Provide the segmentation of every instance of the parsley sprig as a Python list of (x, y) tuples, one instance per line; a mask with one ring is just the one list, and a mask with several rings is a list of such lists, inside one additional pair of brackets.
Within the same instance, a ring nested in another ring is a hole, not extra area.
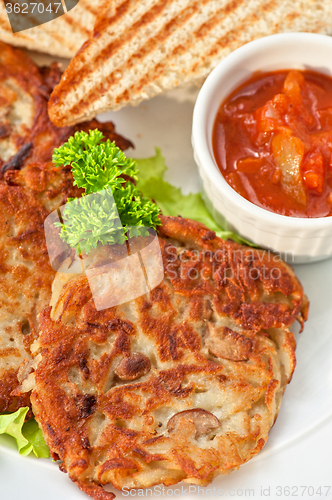
[(122, 151), (110, 140), (103, 142), (103, 134), (97, 130), (93, 130), (88, 133), (84, 132), (78, 132), (59, 148), (54, 150), (53, 161), (56, 167), (71, 165), (75, 185), (86, 190), (81, 198), (70, 199), (62, 214), (62, 223), (56, 224), (61, 227), (60, 237), (79, 253), (83, 252), (87, 254), (100, 243), (105, 244), (123, 244), (129, 237), (138, 236), (148, 236), (148, 228), (156, 229), (160, 224), (159, 214), (160, 210), (150, 199), (143, 197), (140, 191), (128, 177), (136, 181), (138, 172), (135, 160), (126, 157)]

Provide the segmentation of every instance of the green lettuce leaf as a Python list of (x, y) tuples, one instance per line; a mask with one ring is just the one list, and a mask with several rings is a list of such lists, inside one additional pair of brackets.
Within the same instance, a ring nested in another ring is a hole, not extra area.
[(143, 159), (136, 159), (136, 164), (139, 171), (137, 186), (145, 196), (154, 200), (161, 209), (164, 215), (175, 216), (181, 215), (183, 217), (196, 220), (204, 224), (210, 229), (216, 232), (217, 236), (225, 240), (229, 238), (239, 243), (253, 246), (253, 244), (245, 239), (221, 226), (216, 222), (207, 209), (202, 197), (201, 193), (191, 193), (185, 196), (182, 192), (181, 189), (173, 186), (164, 180), (164, 176), (167, 169), (164, 158), (161, 153), (160, 149), (156, 147), (156, 153), (154, 157)]
[(6, 434), (13, 437), (15, 439), (19, 453), (24, 456), (28, 455), (32, 452), (39, 458), (48, 458), (50, 455), (49, 450), (43, 438), (42, 432), (37, 423), (33, 418), (26, 422), (24, 422), (29, 409), (28, 406), (20, 409), (13, 413), (0, 415), (0, 434)]
[(33, 453), (39, 458), (49, 458), (50, 454), (49, 449), (45, 442), (41, 429), (35, 419), (31, 418), (30, 420), (26, 422), (23, 426), (23, 433), (24, 437), (28, 440), (32, 448)]

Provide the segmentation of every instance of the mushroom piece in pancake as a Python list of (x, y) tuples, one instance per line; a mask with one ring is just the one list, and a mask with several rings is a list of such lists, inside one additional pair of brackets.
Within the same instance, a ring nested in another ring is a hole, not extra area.
[(52, 305), (40, 314), (40, 337), (33, 346), (35, 371), (23, 382), (23, 390), (32, 390), (32, 407), (54, 458), (62, 460), (61, 467), (81, 489), (97, 500), (113, 498), (113, 494), (103, 490), (108, 483), (118, 489), (147, 487), (161, 483), (168, 486), (181, 480), (205, 486), (216, 476), (236, 469), (262, 449), (279, 411), (282, 395), (295, 367), (295, 339), (288, 327), (297, 319), (302, 322), (306, 319), (308, 304), (301, 285), (290, 266), (266, 252), (223, 241), (201, 224), (178, 217), (162, 217), (159, 238), (165, 274), (161, 283), (147, 294), (123, 304), (99, 311), (95, 307), (86, 275), (58, 273), (53, 284)]
[(106, 139), (115, 140), (117, 146), (124, 150), (133, 145), (130, 141), (116, 133), (114, 125), (109, 122), (101, 123), (96, 120), (83, 123), (79, 126), (58, 128), (50, 122), (47, 109), (50, 94), (61, 77), (61, 72), (56, 63), (49, 68), (38, 68), (27, 54), (0, 41), (0, 180), (8, 170), (17, 170), (30, 163), (51, 161), (54, 148), (58, 147), (78, 130), (88, 130), (98, 128), (104, 134)]

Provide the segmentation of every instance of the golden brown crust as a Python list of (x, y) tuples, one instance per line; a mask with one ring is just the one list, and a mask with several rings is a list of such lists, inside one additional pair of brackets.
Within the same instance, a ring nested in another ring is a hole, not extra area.
[[(195, 252), (188, 251), (187, 257), (190, 264), (187, 271), (185, 264), (174, 262), (169, 250), (166, 250), (169, 269), (175, 272), (177, 277), (172, 281), (176, 290), (178, 281), (186, 289), (188, 294), (201, 293), (202, 286), (201, 282), (190, 279), (190, 274), (205, 275), (205, 293), (215, 292), (214, 306), (220, 314), (231, 314), (235, 320), (240, 321), (241, 326), (249, 330), (257, 330), (291, 325), (298, 317), (302, 318), (303, 306), (305, 315), (308, 301), (304, 294), (300, 283), (291, 267), (271, 252), (242, 246), (233, 242), (223, 242), (212, 232), (194, 222), (177, 217), (162, 217), (162, 223), (161, 234), (171, 238), (175, 237), (185, 244), (194, 245), (195, 241), (201, 241), (200, 245), (207, 251), (206, 256), (210, 256), (209, 252), (215, 252), (212, 261), (202, 258), (196, 265), (197, 273), (192, 272), (191, 260), (195, 256)], [(284, 302), (272, 301), (263, 298), (280, 294), (288, 298)], [(179, 280), (179, 272), (180, 268), (185, 274), (186, 280)]]
[(21, 406), (29, 406), (29, 395), (20, 395), (14, 392), (18, 385), (17, 375), (20, 365), (24, 359), (31, 358), (30, 347), (33, 341), (36, 340), (39, 327), (37, 316), (49, 303), (51, 292), (51, 287), (55, 274), (50, 265), (44, 233), (44, 220), (50, 212), (65, 203), (68, 197), (80, 196), (80, 190), (73, 186), (72, 174), (68, 168), (58, 169), (49, 164), (35, 164), (26, 167), (20, 171), (8, 171), (5, 177), (11, 185), (0, 182), (0, 345), (0, 413), (6, 411), (14, 411)]
[(52, 211), (65, 204), (68, 198), (81, 196), (82, 190), (73, 185), (73, 178), (70, 167), (66, 167), (58, 168), (54, 167), (52, 163), (43, 163), (42, 162), (29, 164), (21, 170), (10, 170), (6, 172), (4, 179), (7, 185), (14, 187), (18, 187), (22, 188), (20, 192), (25, 192), (36, 201), (41, 203), (45, 208), (47, 216)]
[(96, 500), (112, 500), (116, 497), (113, 493), (107, 492), (99, 487), (92, 484), (87, 484), (79, 482), (76, 482), (77, 486), (85, 493)]
[[(170, 485), (182, 480), (205, 486), (218, 474), (231, 472), (256, 454), (264, 445), (278, 413), (283, 393), (295, 367), (295, 340), (288, 328), (301, 312), (304, 297), (302, 287), (291, 268), (271, 254), (221, 240), (201, 224), (178, 217), (163, 217), (159, 234), (165, 274), (163, 281), (149, 293), (125, 304), (96, 312), (87, 279), (83, 275), (74, 277), (58, 275), (54, 283), (52, 302), (54, 306), (43, 311), (40, 317), (41, 334), (33, 349), (38, 357), (38, 365), (32, 377), (35, 382), (32, 398), (33, 409), (52, 452), (62, 460), (62, 466), (81, 489), (87, 489), (93, 498), (104, 498), (103, 484), (111, 484), (118, 489), (146, 487), (161, 483)], [(144, 369), (135, 371), (135, 380), (131, 380), (130, 360), (138, 357), (143, 364), (148, 359)], [(211, 347), (211, 339), (225, 344)], [(274, 269), (279, 269), (278, 275), (267, 275)]]
[(0, 412), (7, 411), (15, 411), (17, 407), (28, 402), (28, 398), (20, 398), (14, 397), (10, 394), (18, 385), (17, 372), (21, 363), (25, 358), (30, 356), (30, 345), (37, 338), (38, 326), (37, 316), (49, 301), (51, 285), (55, 274), (48, 263), (48, 257), (44, 235), (43, 221), (48, 213), (42, 204), (37, 202), (30, 193), (19, 187), (10, 187), (0, 182), (0, 326), (1, 330), (0, 357), (0, 377), (2, 382), (0, 386)]
[[(5, 412), (3, 411), (14, 412), (20, 407), (30, 406), (30, 394), (21, 394), (18, 396), (12, 396), (11, 393), (16, 389), (18, 385), (17, 374), (17, 369), (13, 368), (15, 369), (7, 370), (2, 376), (0, 383), (0, 413)], [(2, 349), (0, 351), (0, 358), (6, 356)]]
[(0, 381), (0, 413), (6, 411), (14, 411), (21, 406), (30, 406), (29, 395), (21, 395), (15, 391), (19, 383), (17, 377), (20, 365), (26, 359), (31, 359), (30, 345), (36, 340), (39, 328), (38, 315), (49, 303), (51, 296), (51, 287), (56, 272), (50, 266), (44, 231), (44, 221), (48, 214), (65, 203), (68, 198), (80, 196), (82, 191), (73, 185), (73, 179), (70, 168), (56, 168), (50, 163), (30, 164), (19, 171), (8, 171), (5, 175), (6, 183), (0, 181)]
[(54, 148), (59, 146), (78, 130), (88, 130), (98, 128), (104, 133), (106, 139), (114, 140), (121, 149), (127, 149), (132, 143), (115, 132), (114, 124), (108, 122), (103, 124), (93, 120), (76, 127), (57, 128), (50, 122), (47, 111), (47, 104), (50, 93), (62, 74), (57, 65), (39, 69), (25, 53), (0, 42), (0, 179), (4, 179), (6, 183), (0, 181), (0, 323), (0, 411), (15, 411), (18, 407), (29, 403), (29, 396), (20, 396), (13, 392), (18, 385), (17, 372), (21, 362), (30, 356), (30, 345), (36, 339), (38, 328), (37, 316), (49, 303), (54, 272), (50, 266), (44, 234), (44, 220), (49, 213), (64, 204), (68, 198), (80, 196), (81, 191), (74, 186), (70, 168), (55, 169), (50, 162)]
[(54, 148), (58, 147), (78, 130), (86, 131), (97, 128), (104, 134), (106, 139), (114, 140), (119, 147), (124, 150), (133, 145), (130, 141), (116, 133), (114, 125), (110, 122), (102, 123), (95, 120), (83, 123), (78, 126), (58, 128), (49, 119), (47, 108), (49, 97), (55, 84), (59, 82), (61, 73), (57, 65), (47, 68), (38, 69), (28, 55), (20, 50), (0, 42), (0, 180), (8, 170), (18, 170), (31, 163), (51, 161)]

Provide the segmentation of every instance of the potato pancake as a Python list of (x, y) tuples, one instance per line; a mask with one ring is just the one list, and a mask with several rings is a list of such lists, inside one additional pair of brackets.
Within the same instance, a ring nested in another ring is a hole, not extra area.
[(73, 187), (73, 179), (69, 168), (55, 170), (50, 162), (54, 148), (58, 147), (78, 130), (100, 129), (106, 139), (114, 140), (119, 147), (124, 150), (133, 145), (130, 141), (116, 133), (112, 122), (100, 123), (96, 120), (84, 123), (77, 127), (56, 128), (49, 120), (47, 109), (50, 94), (55, 84), (59, 82), (61, 75), (59, 67), (55, 64), (48, 68), (38, 68), (27, 54), (0, 41), (0, 179), (5, 179), (6, 183), (0, 181), (0, 394), (0, 411), (14, 411), (20, 406), (29, 404), (29, 397), (15, 396), (11, 394), (18, 384), (17, 375), (20, 364), (26, 357), (30, 358), (30, 343), (36, 339), (38, 328), (37, 315), (50, 303), (51, 285), (56, 272), (50, 267), (44, 232), (44, 221), (48, 214), (65, 203), (68, 197), (78, 196), (80, 192)]
[(30, 163), (51, 161), (54, 148), (58, 147), (78, 130), (88, 130), (98, 128), (105, 135), (106, 139), (115, 140), (118, 146), (124, 150), (133, 145), (131, 142), (116, 133), (113, 123), (101, 123), (96, 120), (83, 123), (79, 126), (58, 128), (50, 122), (47, 109), (49, 98), (54, 86), (60, 81), (61, 72), (56, 63), (49, 68), (38, 68), (27, 54), (0, 41), (0, 180), (8, 170), (17, 170)]
[[(61, 467), (81, 489), (97, 500), (111, 499), (114, 495), (104, 489), (105, 484), (119, 489), (147, 487), (161, 483), (171, 485), (181, 480), (204, 486), (219, 474), (229, 473), (254, 456), (262, 449), (278, 413), (285, 388), (291, 378), (296, 364), (294, 335), (289, 328), (296, 319), (303, 323), (307, 316), (308, 304), (301, 285), (291, 267), (269, 252), (223, 241), (201, 224), (178, 217), (162, 217), (159, 239), (164, 265), (164, 280), (146, 295), (114, 307), (97, 312), (86, 275), (58, 273), (53, 285), (52, 305), (40, 314), (41, 333), (33, 348), (35, 359), (29, 369), (34, 371), (23, 383), (23, 391), (33, 389), (31, 397), (33, 410), (54, 458), (62, 460)], [(109, 256), (117, 250), (108, 246)]]
[(49, 304), (51, 293), (51, 287), (55, 274), (49, 263), (44, 232), (44, 221), (49, 212), (63, 204), (68, 197), (80, 195), (79, 189), (73, 187), (71, 171), (67, 168), (61, 169), (53, 168), (51, 164), (37, 164), (26, 167), (19, 172), (13, 171), (7, 172), (6, 178), (12, 185), (0, 181), (0, 346), (0, 413), (6, 411), (14, 411), (20, 406), (29, 405), (29, 395), (16, 397), (11, 394), (18, 384), (17, 375), (20, 365), (25, 358), (30, 357), (30, 345), (37, 337), (39, 327), (37, 317), (41, 310)]

